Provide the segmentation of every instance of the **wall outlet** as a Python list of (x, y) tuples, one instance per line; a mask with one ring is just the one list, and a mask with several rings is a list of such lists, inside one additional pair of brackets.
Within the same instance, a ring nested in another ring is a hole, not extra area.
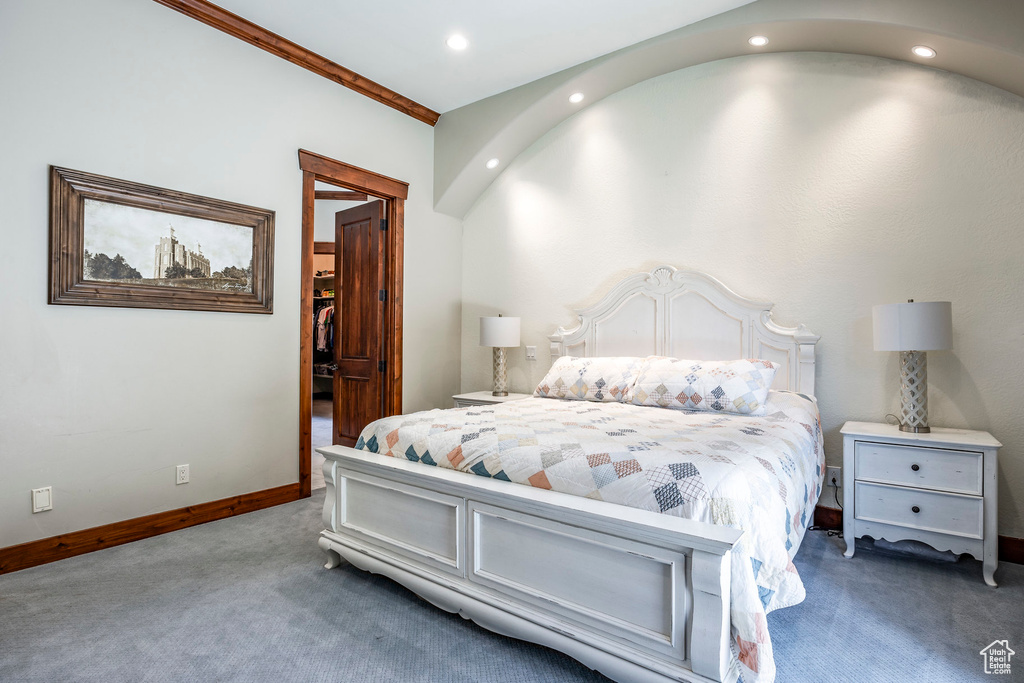
[[(842, 487), (842, 468), (837, 466), (826, 467), (826, 472), (825, 485), (829, 486)], [(834, 478), (835, 484), (832, 483)]]
[(52, 509), (52, 487), (48, 486), (46, 487), (31, 490), (33, 508), (31, 512), (36, 513)]
[(536, 360), (537, 356), (536, 355), (536, 346), (525, 346), (525, 356), (526, 360)]
[(176, 468), (176, 485), (185, 484), (189, 483), (189, 467), (188, 463), (183, 465), (178, 465)]

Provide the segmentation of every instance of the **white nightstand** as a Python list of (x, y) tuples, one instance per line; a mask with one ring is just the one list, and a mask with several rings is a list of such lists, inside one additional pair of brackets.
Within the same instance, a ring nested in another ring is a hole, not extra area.
[(969, 554), (983, 561), (984, 580), (991, 586), (997, 586), (993, 578), (997, 565), (997, 452), (1002, 445), (987, 432), (937, 428), (926, 434), (903, 433), (894, 425), (848, 421), (841, 431), (844, 436), (843, 472), (845, 557), (853, 557), (856, 537), (883, 538), (892, 542), (909, 539), (921, 541), (937, 549)]
[(486, 405), (491, 405), (529, 398), (532, 396), (527, 394), (510, 393), (506, 396), (493, 396), (491, 391), (479, 391), (470, 393), (456, 395), (452, 397), (457, 408)]

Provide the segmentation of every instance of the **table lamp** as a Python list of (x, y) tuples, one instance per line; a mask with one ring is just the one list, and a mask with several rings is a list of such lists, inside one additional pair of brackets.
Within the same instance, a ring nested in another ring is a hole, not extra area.
[(901, 364), (901, 412), (899, 429), (906, 432), (923, 433), (930, 432), (928, 421), (926, 351), (952, 349), (952, 315), (950, 302), (924, 302), (916, 303), (911, 299), (907, 303), (879, 305), (873, 306), (873, 328), (874, 350), (879, 351), (899, 351)]
[(504, 317), (500, 315), (496, 317), (480, 317), (480, 346), (493, 347), (494, 379), (494, 388), (491, 395), (498, 396), (508, 396), (506, 375), (507, 363), (505, 348), (520, 346), (520, 317)]

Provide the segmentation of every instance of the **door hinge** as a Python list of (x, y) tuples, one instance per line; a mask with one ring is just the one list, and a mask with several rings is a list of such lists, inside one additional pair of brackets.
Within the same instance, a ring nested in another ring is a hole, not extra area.
[(387, 301), (387, 290), (385, 289), (381, 289), (380, 291), (379, 289), (378, 297), (381, 302), (383, 302)]
[(379, 360), (378, 363), (378, 371), (380, 372), (384, 372), (386, 368), (386, 361), (384, 360)]
[(383, 231), (387, 231), (388, 229), (388, 219), (384, 218), (380, 218), (380, 230)]

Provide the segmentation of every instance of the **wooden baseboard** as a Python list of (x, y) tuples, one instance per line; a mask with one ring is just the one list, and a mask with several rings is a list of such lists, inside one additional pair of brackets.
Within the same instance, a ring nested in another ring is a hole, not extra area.
[(300, 499), (300, 485), (296, 483), (274, 488), (141, 517), (25, 543), (0, 549), (0, 574), (11, 572), (123, 544), (201, 524), (290, 502)]
[[(998, 549), (999, 561), (1020, 564), (1024, 564), (1024, 539), (1000, 535), (998, 539)], [(815, 506), (814, 524), (827, 529), (838, 529), (842, 528), (843, 514), (842, 510), (823, 506)]]

